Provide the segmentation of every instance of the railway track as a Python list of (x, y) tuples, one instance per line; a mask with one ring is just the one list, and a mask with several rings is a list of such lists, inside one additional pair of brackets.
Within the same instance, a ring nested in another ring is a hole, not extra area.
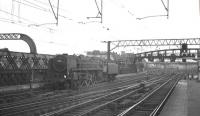
[[(28, 112), (43, 108), (48, 107), (51, 105), (55, 105), (64, 104), (72, 105), (77, 103), (77, 104), (81, 102), (82, 101), (89, 100), (93, 98), (95, 98), (99, 96), (108, 94), (112, 92), (117, 91), (124, 88), (131, 86), (132, 85), (125, 85), (127, 86), (123, 86), (113, 89), (109, 89), (97, 91), (93, 91), (86, 93), (73, 96), (69, 96), (58, 99), (52, 99), (41, 101), (43, 100), (36, 102), (24, 104), (17, 104), (11, 105), (11, 104), (7, 106), (2, 106), (0, 110), (1, 111), (0, 114), (3, 115), (14, 115), (25, 112)], [(138, 84), (133, 85), (136, 86), (138, 86)]]
[(26, 92), (21, 92), (17, 93), (0, 93), (0, 104), (4, 104), (13, 102), (18, 100), (27, 98), (32, 96), (30, 93)]
[(4, 105), (5, 104), (13, 103), (17, 101), (17, 102), (23, 99), (26, 99), (31, 98), (43, 93), (48, 92), (48, 90), (44, 90), (39, 89), (35, 90), (25, 90), (10, 92), (1, 92), (0, 95), (0, 106)]
[[(172, 78), (167, 80), (165, 79), (159, 80), (151, 82), (150, 82), (146, 85), (145, 89), (142, 87), (136, 88), (138, 89), (127, 88), (116, 93), (115, 93), (98, 98), (88, 102), (82, 103), (81, 104), (70, 107), (69, 107), (48, 113), (47, 113), (41, 116), (55, 116), (53, 115), (60, 116), (102, 116), (104, 115), (109, 116), (113, 116), (118, 114), (127, 108), (128, 108), (132, 105), (130, 104), (135, 104), (138, 100), (142, 98), (147, 98), (144, 96), (148, 96), (155, 92), (156, 91), (158, 90), (153, 88), (160, 88), (164, 86), (164, 85), (168, 85), (167, 83), (177, 79)], [(138, 115), (137, 115), (135, 116), (140, 116)]]
[[(64, 115), (71, 116), (88, 115), (88, 113), (92, 115), (90, 116), (93, 116), (94, 115), (90, 113), (92, 112), (96, 112), (97, 108), (98, 110), (105, 107), (106, 106), (110, 106), (112, 110), (113, 106), (109, 104), (112, 104), (113, 102), (114, 101), (119, 100), (127, 96), (131, 96), (130, 95), (134, 98), (132, 99), (137, 98), (142, 96), (147, 92), (143, 93), (143, 92), (147, 90), (146, 88), (144, 91), (144, 86), (141, 86), (141, 85), (136, 88), (132, 86), (125, 88), (107, 95), (102, 96), (98, 98), (79, 104), (69, 107), (64, 108), (59, 110), (47, 113), (41, 116), (52, 116), (57, 115), (66, 116)], [(144, 83), (148, 85), (148, 91), (152, 90), (153, 88), (157, 86), (158, 83), (165, 81), (165, 79), (158, 79), (160, 80), (155, 80), (148, 82), (146, 82)]]
[[(143, 76), (145, 75), (138, 75), (137, 77), (133, 78), (124, 79), (120, 79), (119, 81), (114, 83), (110, 83), (106, 85), (104, 84), (100, 84), (91, 88), (87, 88), (76, 91), (70, 91), (66, 90), (58, 93), (51, 92), (40, 95), (38, 93), (39, 97), (35, 97), (15, 102), (0, 104), (0, 109), (6, 107), (18, 105), (31, 103), (35, 102), (39, 102), (52, 99), (57, 99), (65, 97), (72, 96), (79, 94), (88, 93), (86, 92), (91, 92), (95, 93), (92, 91), (98, 92), (100, 90), (105, 90), (105, 88), (108, 89), (117, 88), (121, 86), (129, 85), (134, 83), (138, 83), (136, 82), (147, 79)], [(14, 97), (19, 98), (29, 95), (30, 97), (30, 91), (26, 92), (19, 93), (21, 94), (21, 95), (14, 93)], [(11, 95), (6, 95), (6, 99), (2, 96), (3, 101), (4, 100), (9, 99), (12, 100), (13, 96)], [(150, 75), (150, 79), (153, 78), (154, 75), (152, 75), (152, 78)]]
[(178, 82), (180, 78), (176, 78), (178, 79), (173, 79), (169, 81), (166, 82), (158, 88), (152, 92), (147, 96), (135, 104), (124, 111), (118, 115), (116, 116), (157, 116), (162, 109), (162, 108), (172, 92)]
[[(84, 102), (89, 100), (89, 101), (94, 99), (98, 97), (104, 96), (116, 91), (118, 91), (125, 88), (129, 87), (131, 85), (125, 85), (127, 86), (122, 86), (115, 89), (111, 89), (98, 91), (92, 91), (88, 93), (82, 94), (75, 96), (66, 96), (68, 97), (63, 96), (59, 96), (59, 99), (53, 98), (51, 100), (51, 98), (43, 100), (41, 100), (34, 102), (28, 103), (24, 103), (8, 104), (10, 105), (0, 107), (0, 114), (2, 115), (9, 116), (14, 115), (18, 115), (22, 116), (23, 115), (37, 115), (44, 114), (51, 111), (55, 111), (63, 108), (70, 107), (77, 104), (84, 103)], [(135, 87), (137, 86), (135, 85), (134, 85)]]

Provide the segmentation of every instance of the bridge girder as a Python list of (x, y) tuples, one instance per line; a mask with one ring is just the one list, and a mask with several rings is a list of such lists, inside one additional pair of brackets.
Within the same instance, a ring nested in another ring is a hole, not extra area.
[(27, 35), (19, 33), (0, 33), (0, 40), (21, 40), (25, 41), (28, 45), (30, 49), (30, 53), (37, 54), (37, 51), (36, 46), (33, 40)]

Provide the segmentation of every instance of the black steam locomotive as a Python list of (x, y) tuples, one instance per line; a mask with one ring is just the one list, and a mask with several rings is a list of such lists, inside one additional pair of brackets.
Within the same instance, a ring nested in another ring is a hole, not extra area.
[(115, 75), (119, 74), (118, 73), (118, 65), (114, 63), (107, 63), (103, 60), (98, 58), (94, 58), (85, 56), (79, 56), (63, 54), (64, 55), (58, 55), (53, 58), (49, 60), (48, 67), (47, 75), (45, 79), (46, 83), (47, 81), (46, 87), (50, 87), (54, 89), (74, 88), (78, 88), (86, 86), (90, 86), (100, 82), (107, 81), (111, 81), (115, 79)]

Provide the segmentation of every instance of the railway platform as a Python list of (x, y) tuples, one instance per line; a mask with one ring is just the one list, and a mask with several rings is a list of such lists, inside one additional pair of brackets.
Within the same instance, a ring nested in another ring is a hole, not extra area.
[(199, 108), (200, 106), (200, 98), (199, 100), (200, 94), (200, 83), (195, 80), (182, 80), (180, 81), (179, 81), (176, 87), (168, 100), (163, 108), (163, 110), (161, 111), (159, 116), (199, 116), (200, 112)]

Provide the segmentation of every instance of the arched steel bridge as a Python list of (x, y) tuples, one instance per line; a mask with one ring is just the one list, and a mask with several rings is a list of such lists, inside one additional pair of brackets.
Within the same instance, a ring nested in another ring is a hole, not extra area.
[(0, 40), (21, 40), (25, 41), (28, 45), (30, 49), (30, 53), (35, 54), (37, 54), (37, 51), (36, 46), (34, 42), (28, 35), (19, 33), (0, 33)]

